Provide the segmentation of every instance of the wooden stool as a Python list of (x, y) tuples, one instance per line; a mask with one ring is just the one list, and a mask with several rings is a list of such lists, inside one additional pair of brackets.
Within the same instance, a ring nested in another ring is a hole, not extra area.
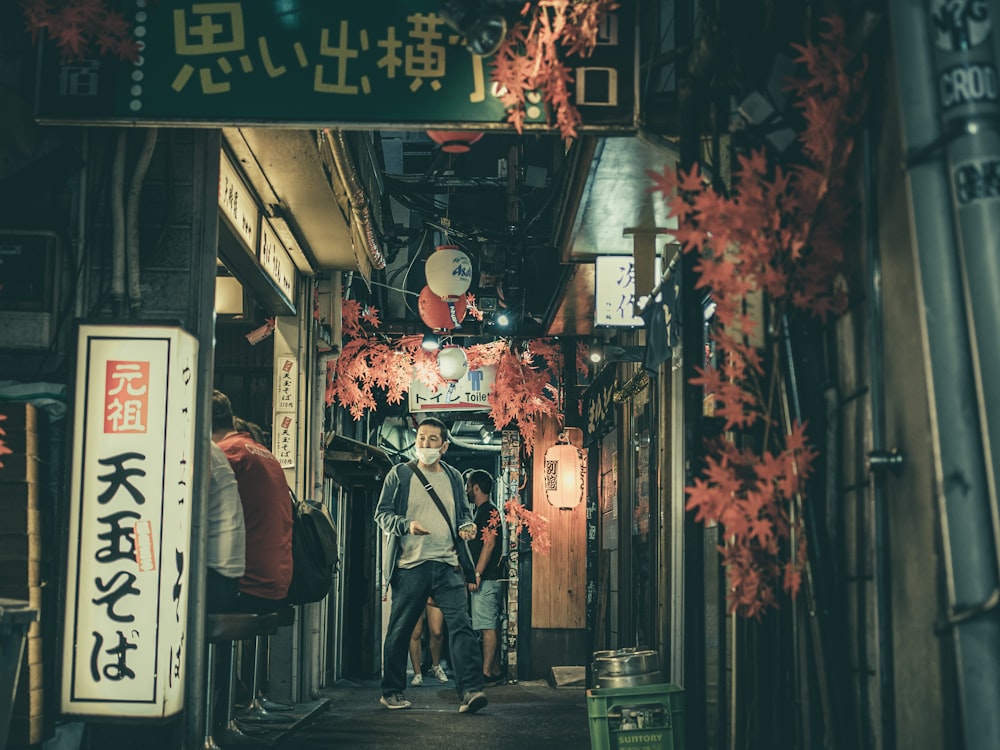
[(279, 618), (277, 613), (260, 614), (228, 613), (207, 614), (205, 636), (208, 646), (206, 662), (205, 727), (203, 750), (221, 750), (213, 737), (214, 721), (214, 706), (216, 650), (218, 644), (227, 642), (231, 643), (231, 658), (227, 691), (227, 731), (240, 732), (233, 719), (235, 684), (235, 649), (237, 641), (259, 637), (276, 632)]

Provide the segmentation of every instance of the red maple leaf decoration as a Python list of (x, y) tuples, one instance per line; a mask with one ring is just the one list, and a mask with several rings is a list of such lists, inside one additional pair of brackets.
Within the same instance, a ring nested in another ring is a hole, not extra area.
[[(767, 319), (779, 327), (789, 307), (800, 309), (823, 319), (844, 309), (844, 296), (835, 281), (845, 258), (840, 234), (850, 214), (850, 195), (846, 187), (853, 132), (864, 111), (863, 82), (866, 62), (846, 47), (844, 25), (839, 19), (829, 19), (819, 42), (795, 46), (806, 74), (788, 84), (806, 124), (798, 139), (806, 162), (786, 169), (770, 163), (762, 149), (740, 156), (730, 195), (718, 194), (701, 176), (697, 165), (685, 172), (649, 172), (653, 192), (661, 194), (679, 223), (675, 235), (685, 253), (698, 253), (696, 288), (709, 290), (715, 304), (717, 368), (698, 369), (691, 383), (701, 387), (714, 406), (714, 414), (725, 421), (724, 434), (707, 449), (705, 470), (686, 489), (687, 507), (699, 522), (722, 524), (726, 543), (720, 550), (728, 576), (730, 609), (748, 617), (759, 617), (777, 604), (780, 589), (794, 597), (800, 588), (807, 547), (800, 512), (792, 512), (801, 501), (817, 454), (807, 440), (805, 424), (794, 423), (788, 430), (775, 429), (781, 422), (772, 398), (780, 378), (780, 330), (772, 332), (768, 358), (751, 342), (761, 323), (743, 305), (753, 295), (769, 308)], [(736, 448), (745, 443), (759, 425), (761, 436), (753, 450)]]
[(588, 57), (596, 46), (598, 31), (606, 14), (619, 6), (616, 0), (591, 0), (584, 2), (569, 0), (539, 0), (524, 5), (521, 12), (522, 19), (513, 25), (491, 61), (491, 78), (507, 111), (508, 120), (520, 134), (527, 116), (527, 107), (545, 104), (546, 122), (551, 125), (551, 114), (555, 112), (556, 124), (565, 141), (576, 136), (581, 117), (572, 100), (570, 89), (572, 74), (565, 61), (568, 56)]
[(109, 6), (106, 0), (21, 0), (21, 6), (26, 29), (31, 33), (34, 42), (43, 31), (55, 42), (64, 61), (73, 61), (83, 59), (95, 53), (102, 56), (111, 55), (123, 60), (136, 61), (139, 55), (139, 46), (131, 31), (131, 25), (118, 10)]
[[(5, 443), (1, 438), (0, 441), (0, 456), (4, 455), (8, 455), (14, 452), (5, 444)], [(0, 413), (0, 421), (6, 420), (7, 416)], [(6, 435), (6, 432), (0, 427), (0, 436)], [(3, 468), (4, 464), (0, 461), (0, 468)]]

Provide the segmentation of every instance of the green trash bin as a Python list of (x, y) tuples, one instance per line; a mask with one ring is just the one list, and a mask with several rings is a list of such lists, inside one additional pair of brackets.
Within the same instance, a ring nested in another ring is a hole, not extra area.
[(17, 689), (18, 679), (27, 632), (30, 626), (38, 617), (38, 612), (25, 601), (0, 598), (0, 748), (6, 748), (13, 704)]

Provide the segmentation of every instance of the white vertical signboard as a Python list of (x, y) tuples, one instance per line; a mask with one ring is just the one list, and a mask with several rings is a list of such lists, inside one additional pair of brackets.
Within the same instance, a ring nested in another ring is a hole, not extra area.
[(295, 466), (297, 440), (296, 440), (297, 424), (296, 420), (298, 375), (297, 359), (289, 353), (275, 357), (274, 392), (274, 414), (272, 436), (272, 451), (282, 468), (291, 468)]
[(197, 339), (179, 328), (157, 326), (81, 325), (78, 334), (78, 359), (75, 386), (74, 431), (67, 564), (67, 593), (64, 609), (61, 711), (69, 715), (160, 719), (179, 713), (183, 706), (194, 441), (193, 417), (197, 388)]

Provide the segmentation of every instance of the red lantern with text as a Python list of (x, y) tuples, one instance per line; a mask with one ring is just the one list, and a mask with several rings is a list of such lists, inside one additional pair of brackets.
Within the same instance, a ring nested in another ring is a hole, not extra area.
[[(433, 292), (429, 287), (425, 285), (418, 298), (418, 312), (421, 319), (431, 330), (449, 330), (460, 328), (467, 312), (467, 299), (464, 294), (457, 298), (451, 305)], [(454, 319), (452, 315), (452, 309), (454, 313)]]
[(585, 474), (586, 464), (582, 451), (569, 442), (564, 432), (556, 444), (546, 450), (543, 461), (543, 486), (547, 501), (555, 507), (567, 510), (574, 508), (582, 501), (585, 489)]
[(441, 146), (441, 150), (450, 153), (465, 153), (471, 150), (471, 146), (482, 138), (484, 132), (472, 131), (459, 131), (427, 130), (427, 135), (435, 142)]

